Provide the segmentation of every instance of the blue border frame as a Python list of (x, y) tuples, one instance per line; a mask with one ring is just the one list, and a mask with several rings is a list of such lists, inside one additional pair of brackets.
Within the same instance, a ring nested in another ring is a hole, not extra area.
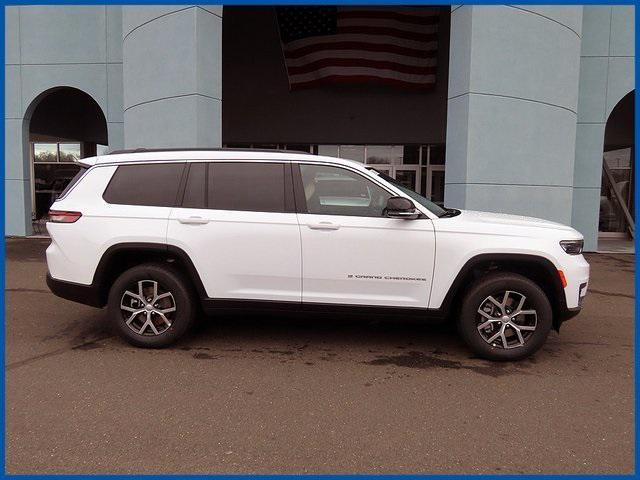
[[(640, 401), (637, 394), (638, 388), (638, 369), (640, 365), (640, 330), (634, 322), (635, 352), (634, 356), (635, 434), (635, 465), (636, 473), (629, 475), (528, 475), (509, 474), (501, 475), (486, 474), (474, 476), (490, 479), (560, 479), (568, 476), (578, 479), (589, 479), (603, 477), (610, 479), (635, 479), (640, 458), (638, 444), (639, 424), (637, 412)], [(469, 475), (423, 474), (396, 475), (366, 474), (342, 475), (249, 475), (245, 474), (231, 475), (185, 475), (167, 474), (165, 475), (143, 475), (147, 478), (185, 477), (193, 480), (210, 478), (247, 479), (274, 479), (286, 477), (297, 477), (335, 479), (384, 477), (390, 479), (400, 479), (404, 480), (442, 477), (453, 480), (463, 480)], [(447, 5), (447, 3), (430, 0), (425, 1), (405, 0), (345, 0), (332, 2), (324, 0), (225, 0), (219, 4), (228, 5), (334, 5), (338, 4), (361, 5)], [(0, 385), (0, 395), (4, 408), (6, 355), (5, 348), (5, 258), (5, 171), (3, 167), (0, 185), (0, 208), (2, 240), (0, 248), (1, 260), (0, 285), (3, 294), (0, 300), (2, 327), (0, 331), (1, 367), (3, 380)], [(43, 0), (39, 1), (3, 1), (0, 18), (4, 34), (5, 24), (5, 6), (40, 5), (177, 5), (185, 3), (166, 0), (146, 0), (111, 2), (62, 0)], [(636, 54), (640, 45), (637, 27), (640, 23), (640, 0), (604, 1), (587, 1), (543, 2), (532, 0), (525, 0), (518, 3), (524, 5), (636, 5), (635, 16), (636, 35), (635, 42)], [(5, 407), (0, 414), (0, 430), (4, 433), (0, 438), (2, 456), (0, 463), (0, 475), (4, 478), (39, 479), (49, 478), (53, 475), (6, 475)], [(104, 475), (80, 474), (78, 475), (54, 475), (59, 479), (73, 479), (85, 477), (112, 479), (126, 479), (136, 475)], [(635, 278), (635, 319), (640, 311), (640, 282)], [(635, 141), (637, 146), (640, 129), (640, 112), (635, 108)], [(505, 2), (473, 0), (466, 5), (501, 5)], [(636, 174), (634, 187), (635, 201), (637, 205), (640, 182)], [(5, 34), (0, 41), (3, 62), (5, 54)], [(639, 78), (640, 66), (636, 55), (635, 64), (635, 78)], [(640, 240), (635, 236), (635, 248), (637, 253), (640, 246)], [(4, 153), (5, 129), (0, 136)], [(2, 94), (0, 102), (5, 111), (5, 95)], [(636, 254), (635, 259), (636, 274), (640, 263)], [(6, 79), (2, 75), (2, 91)], [(636, 154), (635, 163), (637, 173), (638, 158)], [(636, 89), (635, 97), (637, 106), (638, 94)]]

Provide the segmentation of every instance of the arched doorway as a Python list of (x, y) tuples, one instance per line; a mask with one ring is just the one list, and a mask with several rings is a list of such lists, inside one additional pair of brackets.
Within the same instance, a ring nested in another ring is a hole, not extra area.
[(92, 97), (78, 89), (69, 87), (60, 87), (46, 91), (33, 102), (25, 119), (25, 124), (28, 134), (28, 152), (31, 170), (31, 198), (33, 230), (35, 234), (46, 234), (44, 225), (49, 207), (80, 169), (75, 160), (101, 153), (108, 143), (107, 124), (103, 111)]
[(617, 238), (624, 239), (634, 235), (635, 224), (633, 187), (635, 174), (634, 169), (635, 146), (634, 137), (634, 90), (620, 100), (611, 113), (606, 123), (604, 145), (599, 227), (599, 239)]

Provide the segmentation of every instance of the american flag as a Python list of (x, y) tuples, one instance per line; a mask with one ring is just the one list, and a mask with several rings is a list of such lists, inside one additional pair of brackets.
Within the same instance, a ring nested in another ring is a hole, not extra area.
[(374, 83), (413, 88), (427, 88), (435, 86), (438, 37), (438, 7), (347, 7), (325, 6), (289, 6), (276, 8), (281, 41), (291, 90), (325, 84), (359, 84)]

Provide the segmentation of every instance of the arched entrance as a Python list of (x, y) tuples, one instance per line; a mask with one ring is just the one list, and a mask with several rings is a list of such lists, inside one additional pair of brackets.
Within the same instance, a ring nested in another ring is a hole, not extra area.
[(599, 227), (599, 239), (616, 238), (623, 239), (633, 237), (635, 228), (634, 201), (634, 159), (635, 153), (634, 130), (634, 90), (620, 100), (611, 113), (606, 123), (604, 145)]
[(59, 87), (47, 91), (36, 98), (28, 110), (25, 119), (25, 132), (28, 136), (28, 153), (31, 170), (31, 197), (33, 229), (34, 234), (46, 234), (44, 227), (48, 210), (53, 202), (79, 170), (76, 160), (101, 153), (108, 143), (107, 124), (103, 111), (92, 97), (78, 89), (69, 87)]

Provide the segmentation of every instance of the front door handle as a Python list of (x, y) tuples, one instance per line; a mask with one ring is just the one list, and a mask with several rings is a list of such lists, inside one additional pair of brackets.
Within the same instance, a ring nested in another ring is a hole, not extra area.
[(320, 223), (312, 224), (307, 224), (308, 228), (312, 229), (313, 230), (338, 230), (340, 227), (340, 225), (329, 222), (318, 222)]
[(183, 224), (192, 224), (196, 225), (205, 224), (209, 223), (209, 219), (197, 216), (190, 216), (188, 217), (182, 217), (178, 218), (178, 221)]

